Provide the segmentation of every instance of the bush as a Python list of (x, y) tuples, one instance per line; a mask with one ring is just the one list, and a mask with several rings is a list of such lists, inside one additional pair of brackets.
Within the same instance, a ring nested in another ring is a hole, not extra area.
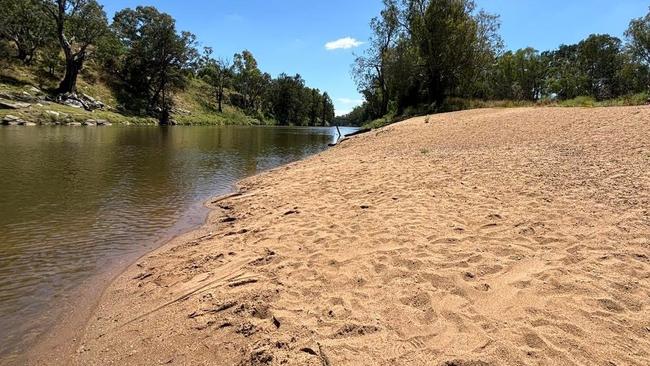
[(465, 98), (450, 97), (446, 99), (441, 105), (438, 112), (450, 112), (471, 109), (472, 105), (471, 101)]
[(587, 96), (580, 96), (575, 98), (567, 100), (561, 101), (558, 106), (567, 107), (592, 107), (596, 106), (597, 102), (596, 101), (593, 97)]

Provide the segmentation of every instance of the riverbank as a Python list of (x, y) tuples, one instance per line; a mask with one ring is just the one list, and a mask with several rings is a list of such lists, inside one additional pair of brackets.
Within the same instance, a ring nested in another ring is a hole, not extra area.
[[(78, 105), (74, 104), (74, 99), (68, 104), (51, 101), (54, 97), (33, 86), (29, 86), (8, 90), (6, 85), (0, 84), (0, 125), (19, 126), (35, 126), (39, 125), (52, 126), (108, 126), (112, 125), (135, 126), (155, 126), (159, 124), (157, 119), (150, 117), (131, 115), (122, 113), (115, 108), (98, 100), (102, 105), (101, 109), (87, 110)], [(272, 125), (274, 121), (261, 121), (246, 115), (241, 111), (228, 105), (223, 112), (212, 111), (205, 108), (198, 107), (191, 102), (186, 102), (191, 110), (180, 108), (175, 108), (172, 115), (174, 125), (214, 126), (233, 125)], [(91, 96), (82, 93), (79, 99), (96, 100)]]
[[(51, 92), (58, 84), (59, 79), (51, 75), (42, 75), (38, 68), (3, 63), (0, 73), (0, 125), (32, 126), (41, 125), (85, 126), (120, 125), (159, 125), (156, 118), (130, 113), (122, 108), (118, 97), (99, 71), (92, 67), (86, 69), (78, 80), (78, 92), (68, 99)], [(210, 87), (203, 80), (194, 78), (189, 81), (186, 89), (175, 94), (175, 107), (172, 111), (173, 124), (184, 125), (274, 125), (275, 121), (251, 117), (235, 106), (225, 104), (221, 113), (214, 108), (213, 94)]]
[(240, 181), (240, 194), (213, 201), (206, 225), (146, 255), (120, 275), (104, 293), (72, 358), (74, 364), (253, 364), (340, 365), (444, 364), (469, 365), (498, 364), (618, 364), (643, 365), (650, 362), (650, 318), (648, 294), (650, 290), (650, 109), (642, 107), (578, 109), (542, 108), (475, 110), (412, 119), (350, 139), (319, 155)]
[[(0, 206), (0, 294), (0, 326), (1, 332), (0, 364), (14, 364), (4, 361), (33, 348), (34, 341), (55, 324), (64, 303), (72, 301), (78, 307), (77, 288), (89, 282), (92, 290), (105, 287), (95, 279), (117, 263), (149, 251), (172, 230), (201, 226), (208, 211), (202, 204), (213, 195), (230, 192), (239, 179), (324, 151), (336, 136), (336, 128), (206, 126), (173, 128), (65, 127), (0, 127)], [(39, 182), (48, 182), (46, 190)]]

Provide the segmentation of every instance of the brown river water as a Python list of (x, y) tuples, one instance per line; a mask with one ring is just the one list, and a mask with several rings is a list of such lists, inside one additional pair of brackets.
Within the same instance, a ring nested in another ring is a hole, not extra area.
[[(335, 128), (254, 127), (78, 127), (0, 127), (0, 364), (7, 363), (29, 348), (55, 321), (58, 304), (71, 303), (78, 287), (121, 259), (138, 257), (171, 236), (201, 224), (208, 212), (201, 204), (210, 197), (231, 191), (239, 179), (322, 151), (337, 137)], [(354, 131), (342, 128), (343, 133)]]

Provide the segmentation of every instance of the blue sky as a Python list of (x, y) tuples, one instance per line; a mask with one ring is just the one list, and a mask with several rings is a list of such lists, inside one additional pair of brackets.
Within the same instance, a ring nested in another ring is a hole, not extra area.
[[(356, 53), (362, 53), (370, 33), (368, 22), (381, 11), (381, 0), (183, 0), (101, 0), (110, 19), (118, 9), (140, 5), (153, 5), (176, 18), (178, 30), (187, 30), (197, 35), (200, 45), (213, 47), (217, 56), (230, 57), (244, 49), (250, 50), (257, 59), (261, 69), (275, 76), (282, 72), (302, 75), (308, 85), (328, 92), (334, 101), (337, 114), (344, 114), (362, 100), (350, 75), (350, 66)], [(541, 50), (552, 49), (563, 43), (575, 43), (592, 33), (607, 33), (621, 37), (631, 19), (647, 14), (649, 2), (644, 0), (476, 0), (479, 6), (493, 13), (500, 14), (502, 25), (501, 33), (509, 50), (530, 46)]]

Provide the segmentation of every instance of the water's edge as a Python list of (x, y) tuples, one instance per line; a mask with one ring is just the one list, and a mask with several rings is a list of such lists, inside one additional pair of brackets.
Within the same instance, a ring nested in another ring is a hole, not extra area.
[(120, 258), (104, 270), (94, 275), (71, 292), (69, 298), (75, 301), (60, 301), (52, 306), (62, 307), (56, 310), (52, 328), (37, 336), (32, 346), (14, 360), (20, 365), (36, 365), (53, 364), (70, 365), (74, 354), (80, 351), (81, 343), (90, 319), (99, 305), (101, 300), (112, 283), (130, 267), (141, 259), (167, 247), (176, 242), (185, 242), (204, 235), (209, 228), (208, 224), (211, 215), (219, 213), (212, 203), (219, 198), (229, 195), (238, 191), (241, 182), (247, 179), (280, 169), (286, 168), (292, 165), (318, 156), (332, 147), (327, 147), (319, 152), (269, 169), (263, 170), (237, 180), (229, 190), (212, 196), (205, 200), (197, 202), (189, 207), (201, 207), (202, 215), (193, 217), (197, 219), (201, 218), (201, 223), (179, 229), (170, 228), (163, 238), (151, 244), (140, 252)]
[[(37, 336), (33, 345), (15, 360), (17, 364), (30, 365), (56, 364), (69, 365), (74, 353), (79, 351), (80, 342), (85, 332), (86, 326), (104, 294), (111, 284), (131, 266), (138, 262), (139, 260), (176, 241), (183, 241), (204, 229), (214, 209), (208, 206), (210, 202), (221, 195), (216, 195), (203, 202), (197, 202), (195, 206), (199, 205), (203, 208), (201, 216), (194, 216), (194, 220), (201, 218), (201, 224), (179, 228), (169, 228), (163, 238), (150, 244), (141, 251), (118, 258), (109, 266), (93, 276), (70, 292), (69, 300), (61, 300), (52, 306), (61, 308), (55, 310), (52, 328)], [(235, 192), (236, 188), (232, 187), (229, 193)]]

